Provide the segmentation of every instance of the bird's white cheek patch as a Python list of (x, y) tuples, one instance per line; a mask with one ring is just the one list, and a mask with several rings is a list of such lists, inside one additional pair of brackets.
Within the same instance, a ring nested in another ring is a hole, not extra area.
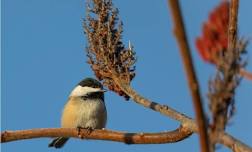
[(70, 96), (82, 96), (87, 94), (88, 93), (100, 91), (102, 90), (99, 88), (85, 87), (83, 87), (79, 85), (78, 86), (74, 88), (75, 89), (71, 92)]

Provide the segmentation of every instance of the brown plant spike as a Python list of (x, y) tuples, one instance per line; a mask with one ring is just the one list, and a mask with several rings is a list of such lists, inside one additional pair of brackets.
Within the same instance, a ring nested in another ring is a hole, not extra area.
[[(236, 36), (236, 27), (235, 30), (235, 40), (230, 41), (228, 37), (228, 32), (230, 17), (230, 7), (231, 5), (229, 1), (223, 1), (210, 13), (208, 21), (204, 23), (203, 28), (203, 36), (196, 39), (196, 46), (202, 58), (207, 62), (212, 63), (216, 66), (217, 72), (215, 78), (209, 81), (209, 91), (208, 95), (209, 99), (209, 107), (212, 114), (212, 129), (211, 136), (213, 144), (215, 143), (219, 133), (224, 131), (229, 119), (233, 114), (235, 110), (234, 104), (235, 102), (235, 90), (238, 86), (242, 77), (239, 74), (241, 70), (245, 65), (245, 63), (240, 55), (247, 52), (245, 50), (247, 42), (242, 39), (237, 41)], [(232, 17), (238, 13), (236, 12)]]
[(87, 7), (87, 13), (86, 20), (84, 20), (84, 30), (88, 40), (88, 44), (87, 51), (88, 61), (97, 78), (102, 81), (104, 85), (121, 96), (124, 96), (127, 101), (130, 97), (124, 92), (120, 88), (113, 80), (111, 76), (115, 75), (120, 78), (120, 80), (129, 85), (131, 81), (135, 76), (135, 68), (134, 64), (136, 61), (135, 53), (132, 46), (128, 46), (130, 47), (126, 49), (122, 41), (122, 33), (123, 29), (122, 24), (118, 17), (118, 11), (113, 5), (111, 0), (93, 0), (88, 2)]

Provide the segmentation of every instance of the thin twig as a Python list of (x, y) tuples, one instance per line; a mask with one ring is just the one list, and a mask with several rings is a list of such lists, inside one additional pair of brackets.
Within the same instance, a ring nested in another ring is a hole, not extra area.
[(179, 4), (179, 0), (168, 0), (168, 1), (173, 19), (174, 25), (174, 33), (180, 48), (180, 53), (184, 64), (184, 68), (186, 72), (187, 79), (190, 89), (193, 100), (193, 102), (196, 118), (197, 123), (199, 127), (199, 132), (201, 148), (201, 152), (209, 152), (209, 141), (207, 132), (207, 128), (205, 116), (202, 104), (202, 100), (200, 94), (200, 90), (196, 74), (194, 68), (190, 52), (189, 44), (188, 43), (185, 29)]
[(219, 134), (218, 142), (230, 148), (230, 150), (231, 148), (233, 152), (252, 152), (252, 148), (250, 147), (238, 140), (224, 132), (220, 133)]
[(184, 127), (180, 126), (179, 128), (173, 131), (166, 132), (152, 133), (128, 133), (109, 130), (94, 130), (90, 133), (87, 134), (88, 130), (86, 129), (81, 129), (79, 133), (77, 129), (71, 128), (55, 128), (33, 129), (29, 130), (9, 131), (5, 131), (1, 133), (1, 143), (9, 142), (14, 141), (26, 139), (38, 138), (45, 137), (68, 137), (79, 138), (90, 139), (103, 140), (107, 140), (126, 143), (127, 144), (153, 144), (172, 143), (180, 141), (190, 136), (192, 133), (190, 130)]
[(252, 73), (251, 73), (247, 71), (243, 68), (241, 69), (240, 70), (240, 74), (242, 77), (248, 79), (246, 80), (251, 80), (252, 82)]
[(238, 14), (239, 0), (231, 0), (231, 2), (229, 18), (228, 35), (228, 50), (230, 51), (234, 51), (235, 47), (236, 49), (237, 37), (237, 24)]
[(182, 113), (178, 112), (174, 109), (166, 105), (161, 105), (144, 97), (139, 94), (132, 88), (127, 84), (121, 82), (121, 81), (116, 75), (113, 79), (118, 86), (128, 95), (129, 95), (132, 100), (141, 105), (147, 108), (149, 108), (171, 118), (180, 122), (182, 123), (180, 124), (186, 127), (195, 132), (197, 132), (198, 131), (197, 126), (194, 122), (195, 121), (191, 118), (187, 116)]

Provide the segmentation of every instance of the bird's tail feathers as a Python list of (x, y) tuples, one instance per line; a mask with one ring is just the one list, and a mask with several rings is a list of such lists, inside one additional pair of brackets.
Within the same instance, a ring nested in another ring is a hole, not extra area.
[(57, 137), (59, 138), (55, 138), (48, 146), (48, 147), (52, 147), (59, 148), (63, 147), (65, 143), (66, 143), (69, 138), (63, 137)]

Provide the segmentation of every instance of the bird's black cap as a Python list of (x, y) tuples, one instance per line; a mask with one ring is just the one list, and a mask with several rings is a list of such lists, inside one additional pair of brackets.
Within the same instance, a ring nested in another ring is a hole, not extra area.
[(83, 87), (87, 87), (98, 88), (103, 88), (102, 84), (100, 82), (93, 78), (87, 78), (83, 79), (80, 83), (79, 81), (79, 84), (77, 84)]

